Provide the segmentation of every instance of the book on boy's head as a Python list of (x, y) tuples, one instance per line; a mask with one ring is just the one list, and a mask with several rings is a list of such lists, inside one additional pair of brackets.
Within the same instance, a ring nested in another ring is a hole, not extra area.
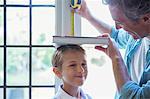
[(86, 37), (72, 36), (53, 36), (53, 43), (60, 44), (99, 44), (108, 45), (108, 37)]

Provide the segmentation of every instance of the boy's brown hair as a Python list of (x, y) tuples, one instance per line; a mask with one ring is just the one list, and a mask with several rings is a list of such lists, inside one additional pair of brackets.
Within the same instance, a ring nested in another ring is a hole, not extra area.
[(56, 48), (58, 49), (54, 52), (52, 60), (52, 64), (54, 67), (58, 67), (60, 70), (62, 68), (63, 60), (63, 56), (65, 52), (72, 51), (77, 51), (82, 53), (85, 54), (85, 50), (79, 45), (73, 44), (68, 44), (64, 45), (59, 46), (61, 47)]

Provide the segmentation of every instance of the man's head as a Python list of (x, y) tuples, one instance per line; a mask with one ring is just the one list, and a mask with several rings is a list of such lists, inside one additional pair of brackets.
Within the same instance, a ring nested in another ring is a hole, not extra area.
[(116, 23), (117, 24), (121, 25), (124, 29), (130, 33), (134, 38), (140, 38), (138, 37), (142, 38), (146, 36), (150, 35), (150, 1), (148, 0), (103, 0), (104, 3), (109, 5), (109, 8), (112, 16)]

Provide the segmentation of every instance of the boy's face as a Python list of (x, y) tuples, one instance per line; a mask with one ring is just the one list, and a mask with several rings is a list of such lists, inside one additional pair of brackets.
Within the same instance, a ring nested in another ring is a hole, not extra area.
[(85, 55), (83, 53), (76, 51), (68, 51), (70, 52), (65, 52), (63, 55), (63, 62), (61, 72), (61, 79), (62, 79), (64, 83), (64, 87), (66, 85), (73, 86), (77, 87), (82, 85), (84, 82), (87, 76), (88, 71), (87, 70), (87, 65)]
[[(109, 9), (112, 17), (116, 24), (118, 24), (125, 30), (130, 34), (132, 35), (134, 39), (138, 39), (140, 37), (142, 38), (148, 35), (148, 28), (149, 28), (148, 24), (148, 20), (146, 21), (144, 21), (144, 19), (142, 17), (137, 21), (136, 22), (132, 21), (126, 17), (124, 13), (118, 8), (120, 7), (113, 6), (109, 6)], [(138, 37), (137, 35), (138, 33)]]

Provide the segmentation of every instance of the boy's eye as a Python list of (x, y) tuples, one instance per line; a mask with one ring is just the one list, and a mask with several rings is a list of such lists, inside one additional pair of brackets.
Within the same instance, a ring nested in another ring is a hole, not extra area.
[(87, 64), (86, 63), (82, 63), (83, 68), (84, 67), (87, 67)]
[(76, 64), (72, 64), (68, 66), (75, 67), (76, 65)]

